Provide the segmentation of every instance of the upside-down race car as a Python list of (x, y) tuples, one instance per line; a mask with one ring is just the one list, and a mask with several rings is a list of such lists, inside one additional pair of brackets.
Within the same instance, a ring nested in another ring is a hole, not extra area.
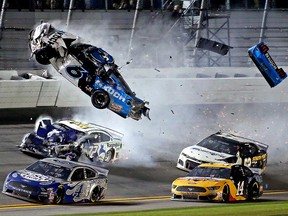
[(108, 170), (83, 163), (76, 162), (58, 158), (45, 158), (34, 163), (22, 170), (14, 171), (8, 174), (4, 183), (2, 193), (25, 200), (49, 204), (51, 203), (58, 204), (86, 202), (95, 202), (104, 198), (107, 188), (108, 178), (107, 180)]
[(27, 134), (23, 137), (22, 143), (18, 146), (20, 151), (43, 157), (69, 157), (77, 162), (79, 158), (83, 159), (83, 156), (93, 162), (113, 162), (119, 159), (121, 150), (123, 145), (122, 140), (123, 134), (114, 130), (98, 125), (90, 123), (86, 123), (73, 120), (62, 120), (54, 122), (49, 118), (42, 118), (35, 123), (35, 131)]
[(263, 187), (262, 176), (256, 173), (254, 173), (247, 167), (242, 165), (236, 164), (201, 164), (195, 168), (185, 177), (180, 177), (173, 181), (171, 190), (172, 194), (172, 200), (211, 200), (215, 201), (226, 202), (242, 200), (255, 200), (263, 194)]
[(42, 23), (30, 32), (29, 39), (29, 45), (31, 52), (31, 56), (35, 56), (37, 62), (44, 65), (51, 64), (56, 70), (60, 74), (74, 85), (82, 90), (86, 94), (91, 97), (91, 101), (94, 106), (99, 109), (103, 109), (107, 108), (124, 118), (131, 117), (132, 119), (139, 120), (143, 115), (149, 118), (149, 108), (145, 105), (149, 103), (137, 97), (135, 93), (130, 88), (123, 78), (119, 71), (119, 67), (114, 63), (114, 59), (112, 56), (102, 49), (89, 44), (83, 43), (81, 39), (72, 34), (56, 29), (48, 23)]
[(249, 56), (255, 64), (266, 80), (270, 86), (270, 87), (274, 87), (284, 80), (287, 76), (287, 75), (282, 68), (278, 68), (278, 67), (268, 52), (269, 49), (266, 42), (261, 42), (256, 45), (248, 49), (248, 52)]
[(265, 170), (267, 162), (267, 153), (268, 145), (254, 140), (228, 133), (218, 132), (207, 137), (195, 145), (190, 146), (183, 149), (179, 156), (177, 163), (177, 168), (185, 171), (189, 171), (200, 164), (205, 163), (235, 163), (245, 165), (262, 173)]

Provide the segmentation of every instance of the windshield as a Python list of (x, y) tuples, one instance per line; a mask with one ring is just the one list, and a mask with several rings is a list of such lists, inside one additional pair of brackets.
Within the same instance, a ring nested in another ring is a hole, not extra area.
[(31, 165), (27, 168), (25, 169), (27, 170), (42, 174), (44, 175), (62, 179), (65, 180), (68, 178), (71, 172), (71, 169), (64, 167), (63, 166), (45, 162), (43, 161), (39, 161)]
[(211, 150), (214, 151), (228, 154), (235, 155), (236, 155), (237, 152), (239, 148), (239, 143), (230, 139), (227, 139), (223, 137), (213, 136), (211, 136), (203, 140), (199, 143), (197, 145)]
[(209, 167), (197, 167), (193, 169), (192, 170), (187, 176), (192, 177), (208, 177), (228, 179), (230, 177), (230, 173), (231, 169), (227, 168)]

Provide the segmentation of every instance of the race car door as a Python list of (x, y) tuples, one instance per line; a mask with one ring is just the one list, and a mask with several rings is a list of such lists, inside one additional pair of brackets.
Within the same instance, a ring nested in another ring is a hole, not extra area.
[(246, 197), (246, 190), (245, 190), (248, 186), (248, 180), (247, 175), (243, 168), (245, 168), (241, 165), (234, 165), (232, 168), (231, 172), (231, 176), (233, 181), (236, 188), (236, 196)]

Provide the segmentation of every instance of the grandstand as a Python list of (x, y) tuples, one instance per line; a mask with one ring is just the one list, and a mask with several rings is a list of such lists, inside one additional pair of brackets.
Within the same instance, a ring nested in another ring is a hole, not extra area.
[[(235, 5), (231, 4), (228, 9), (223, 5), (223, 1), (214, 1), (220, 4), (212, 4), (213, 0), (208, 2), (202, 11), (206, 11), (201, 22), (197, 25), (197, 16), (199, 21), (199, 8), (194, 5), (190, 6), (187, 14), (180, 16), (176, 19), (171, 17), (172, 12), (171, 7), (157, 7), (152, 10), (149, 4), (144, 4), (137, 11), (137, 20), (133, 37), (132, 56), (134, 60), (130, 67), (155, 67), (159, 68), (164, 67), (247, 67), (254, 65), (247, 54), (248, 48), (261, 40), (267, 41), (270, 48), (270, 53), (279, 66), (287, 66), (288, 34), (287, 22), (288, 14), (286, 9), (273, 8), (269, 7), (268, 10), (251, 8), (247, 3), (243, 5), (248, 9), (239, 8)], [(90, 7), (84, 12), (77, 8), (71, 11), (69, 22), (69, 29), (78, 35), (83, 36), (96, 46), (101, 46), (112, 54), (118, 62), (123, 63), (128, 60), (129, 45), (136, 10), (132, 8), (130, 12), (126, 10), (113, 10), (110, 2), (105, 9), (105, 4), (101, 5), (102, 8)], [(0, 69), (6, 70), (33, 69), (42, 69), (42, 66), (29, 59), (29, 53), (27, 41), (29, 32), (34, 26), (42, 21), (50, 21), (64, 28), (67, 26), (69, 10), (47, 9), (42, 10), (37, 8), (32, 12), (27, 5), (20, 11), (16, 8), (2, 10), (1, 38), (0, 45), (1, 50), (0, 57)], [(199, 37), (217, 41), (233, 47), (229, 51), (224, 57), (216, 53), (197, 49), (196, 44)], [(263, 21), (265, 12), (267, 12), (264, 26)]]

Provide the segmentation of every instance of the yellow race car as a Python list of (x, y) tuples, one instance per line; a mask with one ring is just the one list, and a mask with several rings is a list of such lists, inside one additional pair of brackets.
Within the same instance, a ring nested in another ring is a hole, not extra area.
[(226, 202), (242, 200), (255, 200), (263, 194), (263, 185), (262, 176), (257, 173), (253, 173), (251, 169), (243, 165), (235, 164), (214, 164), (210, 163), (208, 164), (202, 164), (196, 167), (185, 177), (180, 177), (173, 181), (171, 190), (172, 194), (171, 200), (212, 200), (222, 202)]

